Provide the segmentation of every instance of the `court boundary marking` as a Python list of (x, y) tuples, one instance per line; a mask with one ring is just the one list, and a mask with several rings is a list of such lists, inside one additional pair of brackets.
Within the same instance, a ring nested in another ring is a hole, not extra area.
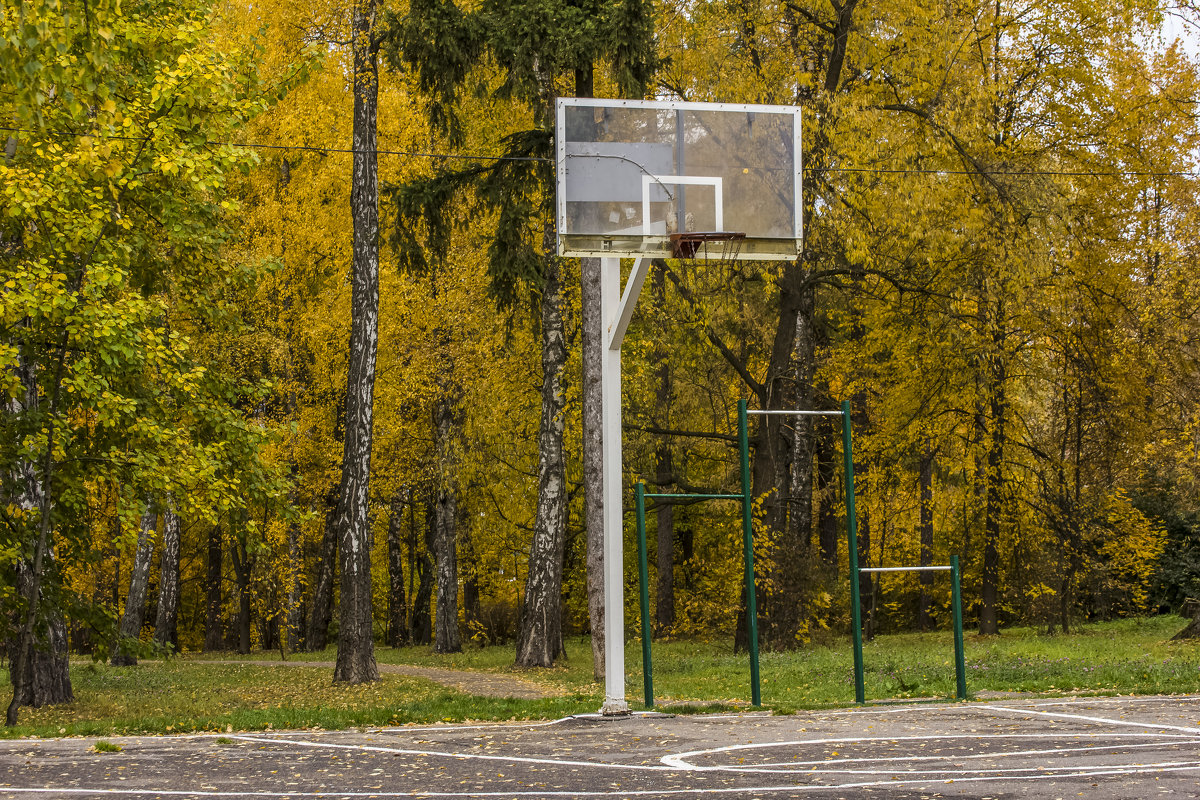
[[(1132, 763), (1022, 767), (996, 767), (979, 770), (908, 770), (845, 768), (840, 765), (900, 762), (922, 762), (992, 758), (999, 760), (1079, 752), (1098, 753), (1176, 745), (1200, 745), (1200, 726), (1196, 727), (1041, 710), (1037, 707), (1067, 705), (1059, 701), (1032, 704), (1034, 709), (987, 704), (844, 710), (829, 715), (946, 711), (965, 712), (959, 719), (964, 723), (977, 711), (995, 712), (997, 721), (1008, 714), (1034, 719), (1054, 719), (1108, 727), (1105, 731), (1025, 733), (965, 733), (912, 736), (844, 736), (730, 745), (662, 756), (658, 765), (402, 748), (367, 743), (351, 744), (296, 738), (346, 731), (283, 731), (258, 734), (212, 733), (161, 737), (127, 737), (143, 739), (191, 739), (223, 736), (246, 743), (332, 750), (345, 750), (549, 766), (589, 767), (632, 772), (758, 774), (787, 776), (792, 780), (764, 786), (694, 787), (586, 790), (522, 789), (469, 791), (389, 790), (358, 791), (238, 790), (237, 795), (252, 798), (390, 798), (413, 797), (446, 798), (624, 797), (713, 795), (788, 792), (805, 795), (877, 787), (931, 787), (956, 783), (1007, 782), (1200, 772), (1200, 759)], [(688, 758), (783, 747), (830, 744), (872, 745), (915, 741), (1062, 740), (1152, 740), (1139, 743), (966, 754), (844, 757), (836, 760), (751, 764), (703, 765), (689, 763)], [(54, 794), (65, 796), (193, 797), (202, 798), (228, 796), (230, 790), (200, 790), (64, 787), (0, 787), (0, 796), (34, 796)], [(589, 716), (572, 716), (550, 721), (455, 726), (395, 727), (354, 732), (359, 736), (488, 730), (538, 729)], [(827, 784), (794, 784), (799, 775), (838, 775), (850, 779)], [(1126, 702), (1164, 702), (1200, 699), (1198, 695), (1148, 698), (1120, 698)], [(704, 719), (728, 719), (735, 715), (720, 715)], [(1142, 733), (1118, 729), (1140, 727)]]

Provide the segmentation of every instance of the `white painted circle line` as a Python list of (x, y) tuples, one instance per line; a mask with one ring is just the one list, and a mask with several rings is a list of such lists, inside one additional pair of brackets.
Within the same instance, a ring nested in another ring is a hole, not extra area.
[(1096, 724), (1102, 724), (1115, 726), (1136, 727), (1152, 730), (1168, 730), (1179, 731), (1193, 735), (1200, 735), (1200, 727), (1194, 726), (1183, 726), (1098, 717), (1060, 712), (1052, 712), (997, 706), (991, 706), (991, 710), (1024, 715), (1039, 716), (1080, 721)]
[[(1200, 771), (1200, 766), (1149, 767), (1138, 765), (1134, 768), (1107, 768), (1084, 770), (1078, 772), (997, 777), (979, 776), (952, 779), (880, 780), (821, 785), (799, 786), (793, 784), (758, 786), (586, 791), (538, 790), (455, 792), (422, 791), (402, 792), (373, 791), (367, 792), (345, 791), (302, 792), (292, 791), (265, 792), (259, 791), (237, 791), (236, 796), (274, 798), (397, 798), (420, 797), (456, 798), (509, 797), (592, 797), (601, 798), (614, 797), (714, 795), (789, 792), (796, 794), (817, 794), (863, 788), (910, 786), (915, 787), (941, 787), (947, 784), (988, 782), (1002, 780), (1007, 782), (1121, 776), (1140, 774)], [(88, 788), (77, 787), (63, 789), (2, 787), (0, 794), (77, 796), (100, 795), (190, 797), (230, 797), (231, 791), (201, 791)]]
[(841, 737), (772, 742), (759, 742), (705, 749), (665, 756), (660, 759), (661, 763), (683, 769), (706, 771), (722, 770), (724, 766), (703, 766), (691, 764), (686, 760), (694, 757), (756, 749), (831, 744), (882, 744), (909, 741), (960, 740), (988, 740), (992, 739), (1045, 740), (1061, 741), (1065, 738), (1088, 738), (1095, 739), (1128, 738), (1155, 739), (1165, 743), (1176, 741), (1192, 743), (1197, 737), (1187, 737), (1176, 734), (1130, 733), (1110, 732), (1106, 733), (1081, 733), (1065, 737), (1060, 734), (954, 734), (884, 737)]
[(1039, 755), (1058, 755), (1070, 753), (1100, 753), (1108, 751), (1160, 747), (1166, 744), (1183, 745), (1193, 744), (1200, 745), (1200, 739), (1190, 740), (1181, 739), (1164, 741), (1160, 740), (1137, 744), (1127, 744), (1032, 750), (1000, 751), (984, 753), (917, 756), (913, 755), (882, 757), (842, 758), (813, 761), (770, 762), (748, 766), (737, 765), (726, 768), (735, 771), (759, 770), (772, 772), (789, 770), (772, 768), (793, 768), (803, 766), (816, 766), (846, 763), (875, 763), (937, 761), (953, 761), (995, 759), (1000, 760)]
[(1138, 768), (1200, 768), (1200, 760), (1149, 763), (1141, 762), (1130, 764), (1102, 764), (1085, 767), (1078, 765), (1026, 767), (983, 767), (973, 770), (957, 769), (890, 770), (878, 769), (825, 769), (811, 768), (807, 770), (769, 770), (750, 767), (736, 767), (724, 770), (728, 772), (764, 774), (794, 775), (852, 775), (875, 776), (916, 776), (927, 775), (940, 780), (950, 779), (959, 780), (969, 777), (988, 777), (1005, 778), (1023, 773), (1042, 774), (1076, 771), (1083, 768), (1124, 770)]

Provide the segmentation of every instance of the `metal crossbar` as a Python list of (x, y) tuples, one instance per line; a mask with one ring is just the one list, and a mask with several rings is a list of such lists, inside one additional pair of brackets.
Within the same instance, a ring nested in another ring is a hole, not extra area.
[(644, 493), (644, 498), (676, 498), (699, 499), (731, 499), (742, 500), (744, 495), (738, 494), (701, 494), (679, 493)]
[(768, 416), (772, 415), (791, 416), (843, 416), (844, 412), (840, 411), (793, 410), (786, 410), (769, 409), (765, 410), (748, 410), (747, 415), (759, 415)]
[(867, 568), (860, 568), (859, 573), (905, 572), (936, 571), (952, 571), (951, 565), (939, 565), (937, 566), (893, 567)]

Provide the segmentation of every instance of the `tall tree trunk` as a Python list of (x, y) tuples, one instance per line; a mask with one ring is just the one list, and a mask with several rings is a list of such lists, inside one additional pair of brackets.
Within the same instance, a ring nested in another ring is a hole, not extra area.
[(411, 491), (406, 487), (400, 487), (395, 492), (391, 502), (387, 541), (388, 549), (388, 572), (389, 584), (388, 603), (387, 642), (390, 647), (399, 647), (409, 643), (408, 613), (403, 570), (404, 557), (403, 538), (404, 511), (407, 503), (411, 501)]
[(353, 228), (353, 253), (351, 323), (346, 408), (346, 434), (342, 466), (342, 493), (339, 505), (338, 529), (341, 541), (341, 585), (338, 644), (334, 681), (355, 684), (380, 679), (374, 655), (371, 571), (371, 535), (368, 512), (373, 420), (373, 395), (378, 336), (379, 276), (379, 230), (376, 121), (378, 86), (376, 26), (377, 0), (355, 0), (351, 29), (354, 73), (353, 162), (351, 205)]
[[(601, 316), (602, 302), (602, 271), (600, 258), (584, 258), (580, 260), (581, 300), (582, 379), (581, 392), (582, 414), (582, 458), (586, 547), (585, 570), (593, 670), (595, 681), (603, 681), (605, 674), (605, 613), (603, 567), (603, 470), (602, 411), (603, 401), (602, 364), (604, 348), (604, 321)], [(594, 64), (588, 63), (577, 69), (575, 77), (575, 93), (577, 97), (592, 97), (594, 93)]]
[(581, 327), (582, 349), (581, 391), (582, 411), (582, 458), (586, 544), (586, 582), (594, 680), (604, 680), (605, 612), (603, 578), (603, 493), (602, 406), (603, 388), (601, 380), (603, 349), (603, 321), (601, 317), (601, 260), (597, 258), (581, 258)]
[[(36, 519), (36, 540), (32, 562), (21, 559), (15, 564), (17, 589), (25, 604), (20, 628), (10, 647), (10, 678), (14, 693), (6, 711), (6, 725), (13, 726), (17, 724), (19, 708), (23, 705), (34, 707), (70, 701), (74, 697), (68, 670), (66, 627), (61, 612), (56, 608), (44, 609), (42, 604), (43, 582), (47, 574), (56, 574), (51, 536), (51, 499), (50, 494), (53, 460), (53, 420), (57, 403), (51, 402), (47, 450), (39, 478), (36, 463), (22, 458), (10, 478), (18, 496), (6, 499), (21, 510), (26, 518)], [(14, 369), (24, 391), (8, 401), (5, 410), (15, 418), (38, 411), (40, 400), (37, 373), (32, 358), (22, 352)], [(55, 399), (61, 380), (63, 351), (60, 347), (59, 366), (55, 380)], [(16, 140), (10, 136), (6, 146), (6, 160), (11, 160)]]
[(292, 652), (296, 652), (301, 648), (304, 625), (302, 598), (302, 584), (303, 564), (301, 546), (301, 529), (299, 523), (293, 521), (288, 524), (287, 542), (288, 550), (288, 567), (285, 623), (286, 629), (283, 634), (281, 646)]
[[(563, 648), (561, 616), (562, 569), (567, 517), (567, 488), (563, 454), (564, 406), (562, 384), (566, 355), (560, 259), (552, 255), (546, 257), (542, 301), (542, 408), (539, 432), (539, 491), (516, 657), (519, 666), (551, 666)], [(548, 233), (546, 252), (552, 252)]]
[[(73, 689), (69, 675), (67, 628), (63, 615), (56, 610), (50, 610), (37, 633), (33, 646), (26, 653), (23, 666), (25, 681), (14, 676), (14, 701), (16, 705), (34, 708), (68, 702), (74, 700)], [(19, 591), (29, 591), (33, 582), (29, 566), (23, 563), (18, 566), (17, 587)]]
[(170, 502), (164, 512), (164, 528), (160, 566), (159, 595), (154, 637), (156, 643), (164, 647), (170, 645), (178, 651), (177, 621), (179, 598), (180, 536), (180, 520)]
[(112, 666), (127, 666), (136, 665), (136, 644), (143, 624), (153, 549), (153, 539), (157, 522), (157, 514), (148, 508), (142, 516), (137, 540), (137, 544), (124, 611), (119, 626), (119, 638), (111, 660)]
[(219, 524), (214, 524), (209, 530), (206, 573), (206, 618), (204, 651), (209, 652), (224, 649), (224, 637), (222, 622), (223, 598), (222, 588), (223, 564), (222, 530)]
[[(799, 415), (790, 418), (791, 423), (789, 492), (784, 530), (773, 558), (773, 601), (770, 618), (772, 646), (778, 649), (794, 648), (802, 633), (808, 611), (810, 546), (813, 524), (813, 470), (814, 450), (812, 417)], [(812, 285), (805, 280), (806, 274), (798, 277), (791, 360), (794, 396), (790, 406), (795, 410), (811, 410), (813, 406), (813, 384), (816, 357), (813, 318), (815, 297)]]
[[(660, 503), (656, 509), (656, 568), (657, 572), (655, 618), (655, 633), (659, 635), (670, 635), (674, 626), (676, 617), (674, 585), (675, 554), (674, 549), (675, 527), (675, 506), (671, 503)], [(671, 447), (661, 443), (656, 452), (656, 481), (660, 488), (673, 477), (674, 469)]]
[(334, 588), (336, 579), (338, 552), (338, 498), (341, 493), (340, 485), (332, 487), (325, 497), (326, 514), (317, 566), (317, 575), (313, 590), (307, 633), (305, 637), (305, 651), (316, 652), (323, 650), (327, 645), (329, 627), (332, 621)]
[(835, 442), (837, 432), (833, 425), (826, 424), (821, 426), (821, 432), (817, 439), (817, 488), (819, 499), (817, 526), (821, 562), (829, 573), (836, 575), (838, 560), (840, 529), (838, 503), (840, 455)]
[[(932, 565), (933, 533), (933, 475), (935, 460), (935, 453), (930, 442), (926, 440), (923, 447), (919, 464), (919, 536), (920, 542), (919, 565), (924, 567)], [(920, 590), (918, 606), (918, 628), (924, 632), (932, 627), (930, 592), (933, 584), (933, 573), (922, 571), (919, 575)]]
[(235, 620), (235, 628), (237, 635), (237, 653), (248, 654), (251, 648), (252, 598), (250, 584), (254, 560), (248, 553), (244, 538), (246, 533), (244, 523), (233, 540), (230, 552), (235, 574), (238, 597), (238, 609)]
[(416, 569), (418, 580), (411, 616), (411, 637), (413, 644), (422, 645), (432, 644), (433, 638), (430, 610), (434, 584), (434, 565), (429, 554), (436, 549), (436, 515), (435, 504), (431, 498), (426, 508), (425, 541), (425, 548), (416, 562)]
[(997, 324), (993, 334), (993, 344), (997, 350), (989, 359), (991, 392), (989, 402), (990, 422), (987, 456), (987, 474), (986, 507), (979, 629), (980, 635), (995, 635), (999, 633), (998, 619), (1000, 558), (999, 552), (1004, 496), (1004, 480), (1003, 476), (1006, 435), (1007, 402), (1006, 393), (1007, 368), (1002, 353), (1004, 330)]
[(454, 472), (455, 468), (454, 443), (457, 433), (453, 399), (447, 395), (448, 387), (443, 386), (443, 394), (435, 404), (434, 412), (435, 442), (440, 473), (434, 499), (434, 528), (433, 553), (437, 574), (436, 612), (434, 623), (434, 651), (438, 653), (454, 653), (462, 650), (458, 618), (458, 602), (457, 503), (457, 490)]

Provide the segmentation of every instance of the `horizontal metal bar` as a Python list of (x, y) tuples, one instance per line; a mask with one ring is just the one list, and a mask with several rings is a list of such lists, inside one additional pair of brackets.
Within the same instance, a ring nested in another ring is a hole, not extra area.
[(709, 494), (665, 493), (645, 493), (643, 497), (650, 498), (677, 498), (700, 499), (736, 499), (741, 500), (744, 496), (740, 494)]
[(870, 568), (861, 568), (858, 572), (863, 573), (898, 572), (939, 571), (949, 571), (953, 568), (947, 565), (934, 566), (896, 567)]
[(823, 411), (801, 410), (748, 410), (747, 415), (760, 415), (805, 416), (842, 416), (842, 411)]

